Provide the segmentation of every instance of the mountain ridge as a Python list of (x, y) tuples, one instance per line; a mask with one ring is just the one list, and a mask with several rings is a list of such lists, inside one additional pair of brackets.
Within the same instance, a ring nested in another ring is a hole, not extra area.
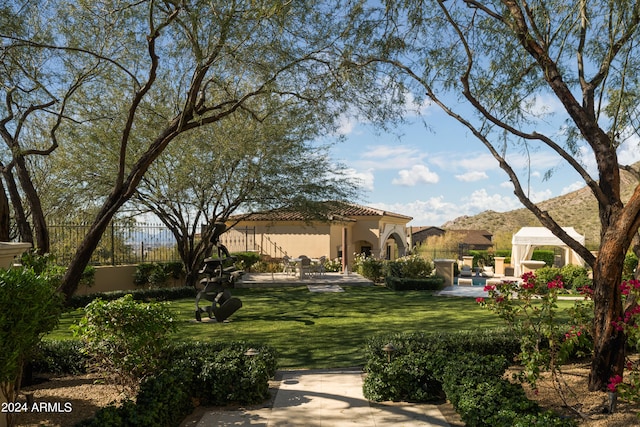
[[(594, 249), (598, 247), (600, 239), (600, 224), (597, 201), (589, 188), (585, 185), (581, 189), (537, 203), (542, 210), (547, 212), (563, 227), (573, 227), (580, 233), (585, 235), (585, 245), (589, 248)], [(462, 216), (443, 224), (440, 228), (453, 230), (458, 229), (483, 229), (489, 231), (498, 239), (509, 238), (522, 227), (529, 226), (542, 226), (536, 217), (525, 207), (505, 212), (499, 212), (488, 210), (472, 216)], [(629, 172), (621, 169), (621, 193), (623, 201), (627, 202), (639, 181)], [(640, 165), (639, 161), (632, 166), (637, 170)]]

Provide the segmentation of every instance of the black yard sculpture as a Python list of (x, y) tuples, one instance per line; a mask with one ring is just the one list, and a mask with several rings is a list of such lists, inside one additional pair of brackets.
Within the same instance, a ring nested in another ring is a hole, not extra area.
[[(236, 260), (236, 257), (231, 256), (226, 248), (220, 241), (220, 236), (226, 229), (226, 225), (222, 223), (215, 223), (211, 241), (217, 249), (218, 258), (206, 258), (200, 273), (207, 276), (199, 282), (203, 289), (197, 293), (195, 304), (195, 316), (197, 321), (201, 321), (201, 313), (206, 312), (210, 318), (215, 318), (218, 322), (222, 322), (229, 318), (232, 314), (242, 307), (242, 302), (237, 298), (232, 296), (228, 288), (234, 288), (235, 282), (242, 276), (243, 271), (238, 269), (233, 265)], [(213, 304), (200, 309), (199, 303), (203, 298)]]

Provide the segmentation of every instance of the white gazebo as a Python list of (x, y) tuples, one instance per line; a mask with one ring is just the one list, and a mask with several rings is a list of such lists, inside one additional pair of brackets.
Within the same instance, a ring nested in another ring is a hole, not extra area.
[[(584, 262), (581, 257), (548, 229), (543, 227), (524, 227), (512, 236), (512, 242), (511, 263), (514, 268), (514, 275), (519, 278), (523, 273), (523, 262), (530, 260), (535, 247), (546, 246), (552, 246), (561, 247), (564, 252), (564, 264), (584, 265)], [(564, 231), (575, 240), (584, 245), (585, 241), (585, 236), (580, 234), (572, 227), (563, 227)]]

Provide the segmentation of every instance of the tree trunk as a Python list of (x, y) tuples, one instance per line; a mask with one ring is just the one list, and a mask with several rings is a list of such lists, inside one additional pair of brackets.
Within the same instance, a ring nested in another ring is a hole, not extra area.
[(10, 241), (11, 238), (10, 233), (10, 208), (9, 203), (2, 180), (0, 180), (0, 241)]
[(75, 292), (81, 279), (85, 269), (89, 263), (92, 255), (100, 241), (111, 220), (119, 208), (125, 201), (119, 202), (110, 198), (94, 221), (85, 237), (77, 249), (75, 254), (64, 276), (61, 284), (57, 291), (65, 295), (67, 301)]
[(45, 220), (41, 202), (37, 191), (34, 186), (26, 166), (24, 156), (15, 156), (15, 167), (21, 187), (29, 205), (31, 212), (31, 217), (35, 234), (35, 248), (39, 254), (44, 254), (50, 252), (50, 241), (48, 228)]
[(624, 262), (625, 250), (628, 246), (620, 236), (612, 236), (613, 232), (603, 236), (598, 255), (593, 269), (594, 297), (594, 323), (593, 327), (594, 351), (589, 379), (589, 391), (605, 390), (610, 378), (615, 375), (623, 375), (625, 363), (625, 346), (626, 336), (615, 329), (612, 322), (617, 321), (623, 314), (622, 300), (619, 286)]
[(15, 219), (18, 230), (19, 237), (22, 242), (34, 243), (33, 234), (25, 213), (23, 204), (13, 175), (11, 171), (5, 169), (3, 172), (9, 195), (14, 211)]

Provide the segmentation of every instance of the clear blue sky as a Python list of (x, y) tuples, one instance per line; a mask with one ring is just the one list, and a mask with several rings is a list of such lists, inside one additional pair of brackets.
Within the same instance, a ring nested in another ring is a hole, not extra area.
[[(433, 225), (437, 226), (463, 215), (474, 215), (486, 210), (502, 212), (523, 207), (513, 193), (513, 187), (506, 174), (484, 146), (465, 128), (434, 105), (422, 107), (420, 116), (415, 115), (409, 124), (382, 134), (368, 124), (345, 119), (341, 132), (346, 138), (346, 142), (337, 144), (332, 151), (334, 158), (347, 166), (352, 174), (364, 182), (361, 204), (414, 217), (409, 226)], [(584, 182), (573, 169), (554, 153), (542, 149), (531, 153), (530, 195), (534, 201), (542, 201), (584, 187)], [(620, 147), (620, 163), (629, 164), (640, 160), (639, 140), (637, 136)], [(527, 185), (527, 161), (514, 150), (511, 163), (520, 176), (525, 190)], [(549, 112), (562, 109), (554, 99), (540, 99), (539, 103)], [(583, 163), (596, 178), (592, 157), (584, 156)], [(544, 181), (545, 172), (551, 168), (555, 170), (551, 178)], [(557, 129), (549, 129), (553, 134), (559, 135), (562, 126), (556, 125)]]

